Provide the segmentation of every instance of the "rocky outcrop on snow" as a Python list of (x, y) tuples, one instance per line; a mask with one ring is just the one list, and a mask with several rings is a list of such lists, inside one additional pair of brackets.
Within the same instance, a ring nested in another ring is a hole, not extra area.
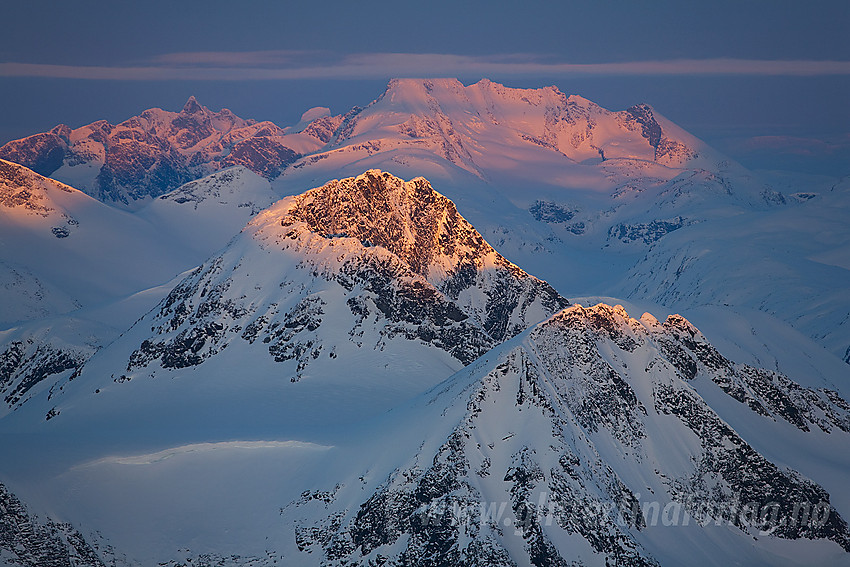
[(28, 399), (31, 389), (48, 379), (55, 381), (62, 377), (63, 372), (66, 376), (71, 372), (78, 370), (94, 351), (93, 349), (69, 348), (62, 349), (48, 343), (42, 343), (31, 336), (24, 340), (11, 341), (0, 354), (0, 396), (10, 411), (21, 405)]
[(26, 567), (103, 567), (116, 564), (110, 549), (105, 549), (107, 557), (105, 561), (101, 551), (92, 545), (82, 534), (69, 524), (55, 522), (51, 520), (43, 521), (29, 512), (24, 504), (2, 484), (0, 484), (0, 561), (4, 565)]
[(670, 219), (656, 220), (645, 223), (639, 223), (627, 225), (622, 223), (610, 228), (608, 232), (608, 236), (609, 240), (615, 238), (625, 243), (641, 241), (645, 244), (651, 244), (663, 237), (668, 233), (687, 225), (688, 221), (681, 217), (675, 217)]

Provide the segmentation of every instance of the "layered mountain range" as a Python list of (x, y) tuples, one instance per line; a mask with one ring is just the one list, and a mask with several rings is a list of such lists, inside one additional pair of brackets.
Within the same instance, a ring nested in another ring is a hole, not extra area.
[[(485, 80), (466, 86), (454, 79), (394, 80), (374, 102), (333, 117), (324, 109), (309, 110), (300, 124), (290, 127), (241, 119), (225, 109), (214, 113), (191, 98), (179, 113), (151, 109), (116, 126), (101, 122), (71, 130), (65, 126), (2, 146), (0, 156), (69, 184), (109, 204), (135, 209), (182, 183), (237, 163), (268, 179), (278, 196), (297, 194), (341, 176), (354, 176), (374, 167), (408, 178), (422, 175), (439, 185), (490, 242), (511, 258), (568, 293), (612, 295), (659, 302), (674, 310), (722, 303), (741, 310), (760, 309), (791, 324), (842, 358), (850, 346), (846, 330), (850, 281), (844, 249), (850, 237), (838, 219), (848, 203), (845, 185), (817, 180), (780, 181), (749, 172), (642, 103), (615, 113), (576, 95), (567, 96), (555, 88), (513, 89)], [(728, 234), (744, 244), (747, 259), (725, 253), (726, 245), (681, 253), (683, 243), (703, 242), (706, 234)], [(693, 286), (717, 273), (738, 273), (734, 292), (719, 286)], [(836, 220), (826, 242), (816, 219), (835, 214)], [(766, 278), (777, 283), (766, 298), (761, 283)], [(663, 281), (643, 284), (649, 274), (664, 274)], [(818, 299), (809, 302), (800, 288), (813, 289)], [(790, 249), (789, 254), (774, 254), (773, 249)], [(773, 233), (769, 242), (758, 236)], [(685, 266), (690, 277), (680, 277)]]
[[(240, 164), (271, 180), (285, 173), (300, 176), (329, 169), (342, 172), (356, 161), (361, 173), (365, 163), (403, 172), (414, 168), (433, 177), (434, 168), (459, 170), (492, 181), (505, 175), (527, 177), (526, 161), (544, 169), (532, 177), (537, 181), (558, 185), (571, 182), (551, 175), (549, 169), (579, 164), (621, 166), (623, 161), (658, 164), (654, 171), (659, 177), (674, 177), (667, 169), (717, 168), (727, 159), (662, 117), (645, 103), (613, 113), (577, 95), (567, 96), (554, 87), (539, 89), (513, 89), (485, 80), (466, 87), (456, 80), (404, 80), (392, 80), (383, 94), (365, 108), (355, 107), (344, 115), (326, 116), (308, 111), (305, 116), (312, 119), (299, 127), (282, 128), (272, 123), (241, 119), (226, 109), (214, 113), (191, 97), (179, 113), (150, 109), (115, 126), (102, 120), (73, 130), (62, 124), (47, 132), (10, 142), (0, 149), (0, 157), (71, 184), (104, 201), (125, 203), (161, 194), (192, 178), (202, 177), (215, 169)], [(601, 175), (593, 175), (595, 189), (611, 184)]]
[[(455, 80), (398, 80), (372, 103), (339, 116), (315, 108), (287, 129), (209, 111), (191, 98), (179, 114), (153, 109), (121, 124), (63, 128), (5, 145), (0, 162), (0, 263), (5, 291), (0, 320), (0, 453), (15, 456), (0, 466), (0, 563), (12, 565), (610, 565), (730, 564), (850, 564), (850, 501), (846, 494), (850, 414), (846, 382), (848, 248), (846, 183), (784, 187), (743, 169), (642, 104), (617, 113), (554, 89), (511, 89), (485, 80), (467, 87)], [(599, 304), (570, 295), (622, 295)]]

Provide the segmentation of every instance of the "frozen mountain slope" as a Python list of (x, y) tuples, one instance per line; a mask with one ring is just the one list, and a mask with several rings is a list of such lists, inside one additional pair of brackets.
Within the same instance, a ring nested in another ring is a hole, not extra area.
[[(796, 565), (850, 565), (846, 476), (850, 404), (828, 383), (801, 385), (783, 375), (728, 360), (684, 318), (629, 317), (622, 308), (602, 304), (588, 308), (574, 305), (499, 346), (431, 390), (388, 413), (325, 429), (341, 388), (347, 405), (362, 403), (343, 384), (379, 380), (376, 361), (389, 359), (391, 347), (362, 361), (349, 356), (344, 380), (321, 383), (316, 375), (283, 389), (255, 351), (242, 357), (236, 344), (227, 347), (233, 364), (216, 366), (210, 358), (196, 375), (183, 372), (104, 387), (96, 403), (62, 395), (61, 415), (37, 426), (42, 449), (38, 458), (21, 449), (13, 470), (19, 494), (51, 508), (143, 564), (177, 565), (214, 560), (231, 566), (415, 564), (452, 565), (685, 565)], [(109, 420), (80, 430), (80, 413)], [(68, 387), (94, 387), (85, 372)], [(193, 428), (199, 428), (204, 442), (186, 440)], [(383, 403), (373, 389), (367, 395), (372, 405)], [(3, 443), (14, 445), (21, 437), (5, 436)], [(233, 406), (246, 405), (233, 422)], [(21, 475), (28, 467), (36, 466), (33, 477)], [(73, 457), (66, 456), (69, 439), (73, 439)]]
[(85, 537), (69, 524), (55, 522), (51, 520), (43, 521), (33, 515), (21, 501), (4, 486), (0, 485), (0, 564), (11, 567), (106, 567), (106, 565), (130, 565), (121, 558), (113, 556), (111, 549), (101, 549), (87, 541)]
[[(0, 262), (4, 270), (2, 279), (8, 292), (0, 306), (0, 319), (5, 327), (19, 320), (49, 316), (123, 296), (167, 281), (198, 261), (197, 256), (177, 242), (170, 241), (151, 224), (133, 215), (108, 207), (76, 189), (42, 176), (20, 165), (0, 160)], [(22, 312), (18, 302), (32, 306), (34, 310)]]
[(31, 396), (77, 370), (98, 349), (110, 343), (162, 298), (177, 282), (164, 291), (160, 287), (225, 245), (252, 217), (278, 199), (266, 180), (241, 166), (222, 171), (166, 194), (135, 216), (115, 210), (78, 191), (9, 162), (3, 162), (3, 206), (0, 211), (4, 221), (0, 229), (5, 246), (0, 254), (4, 290), (0, 334), (0, 416), (20, 406)]
[(837, 185), (834, 190), (814, 196), (803, 203), (775, 211), (735, 215), (685, 227), (658, 241), (629, 271), (627, 275), (613, 290), (616, 295), (646, 299), (682, 310), (704, 305), (728, 305), (762, 310), (788, 322), (801, 331), (847, 362), (850, 346), (850, 237), (845, 220), (850, 212), (850, 191)]
[[(490, 353), (413, 404), (375, 426), (389, 432), (380, 445), (418, 449), (354, 462), (349, 477), (339, 476), (334, 485), (316, 488), (284, 508), (283, 517), (293, 527), (299, 562), (328, 565), (347, 564), (557, 565), (580, 564), (677, 565), (696, 561), (705, 565), (746, 564), (801, 565), (815, 561), (846, 565), (850, 543), (846, 499), (841, 498), (841, 512), (823, 487), (788, 468), (806, 456), (785, 455), (779, 466), (753, 448), (762, 436), (778, 435), (805, 438), (825, 456), (848, 441), (850, 405), (832, 389), (805, 389), (783, 376), (730, 362), (718, 354), (686, 320), (674, 315), (661, 324), (649, 314), (635, 321), (620, 308), (601, 304), (589, 309), (574, 305)], [(733, 404), (742, 423), (759, 422), (746, 439), (711, 406)], [(421, 422), (431, 424), (423, 435)]]
[(144, 314), (160, 301), (186, 274), (182, 274), (164, 284), (120, 298), (90, 307), (80, 308), (58, 316), (35, 319), (0, 331), (0, 418), (21, 407), (33, 396), (46, 395), (46, 391), (60, 379), (66, 379), (78, 372), (88, 359), (100, 349), (111, 343)]
[(219, 171), (208, 176), (185, 184), (170, 192), (158, 197), (136, 213), (138, 217), (143, 218), (159, 230), (168, 234), (173, 240), (191, 248), (204, 258), (222, 247), (248, 223), (250, 219), (273, 204), (279, 198), (265, 178), (240, 165)]
[[(51, 417), (63, 412), (67, 391), (87, 398), (96, 389), (103, 392), (87, 403), (114, 396), (123, 398), (139, 388), (152, 393), (163, 384), (152, 377), (182, 376), (166, 388), (180, 392), (208, 379), (222, 388), (237, 387), (222, 369), (244, 365), (244, 382), (285, 395), (287, 384), (309, 378), (318, 385), (337, 384), (341, 387), (384, 388), (379, 396), (409, 396), (442, 379), (501, 342), (569, 304), (546, 283), (527, 274), (497, 253), (457, 212), (453, 204), (420, 178), (407, 182), (376, 170), (346, 179), (283, 200), (259, 215), (225, 248), (177, 285), (164, 300), (112, 345), (98, 353), (77, 374), (53, 387), (45, 410)], [(364, 365), (351, 378), (351, 363)], [(242, 394), (251, 397), (253, 390), (249, 386)], [(383, 406), (375, 402), (369, 413)]]

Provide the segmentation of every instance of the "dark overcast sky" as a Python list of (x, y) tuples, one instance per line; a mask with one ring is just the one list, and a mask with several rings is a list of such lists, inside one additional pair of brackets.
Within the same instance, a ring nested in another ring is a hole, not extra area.
[(536, 87), (554, 84), (567, 94), (580, 94), (612, 110), (647, 101), (663, 114), (751, 167), (788, 167), (841, 175), (850, 174), (850, 4), (847, 0), (668, 2), (500, 2), (426, 1), (369, 2), (145, 1), (28, 1), (4, 5), (0, 53), (0, 142), (41, 131), (63, 122), (75, 127), (102, 118), (116, 122), (154, 106), (178, 110), (191, 93), (212, 109), (228, 107), (241, 116), (292, 124), (311, 106), (329, 106), (336, 114), (375, 99), (392, 76), (456, 76), (468, 83), (484, 77), (512, 86)]

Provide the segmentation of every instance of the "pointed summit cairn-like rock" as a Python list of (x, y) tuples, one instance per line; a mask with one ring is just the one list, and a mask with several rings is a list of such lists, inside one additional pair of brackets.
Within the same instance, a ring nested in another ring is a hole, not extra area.
[(183, 107), (181, 111), (182, 114), (193, 114), (204, 111), (202, 110), (205, 108), (200, 105), (194, 95), (191, 95)]

